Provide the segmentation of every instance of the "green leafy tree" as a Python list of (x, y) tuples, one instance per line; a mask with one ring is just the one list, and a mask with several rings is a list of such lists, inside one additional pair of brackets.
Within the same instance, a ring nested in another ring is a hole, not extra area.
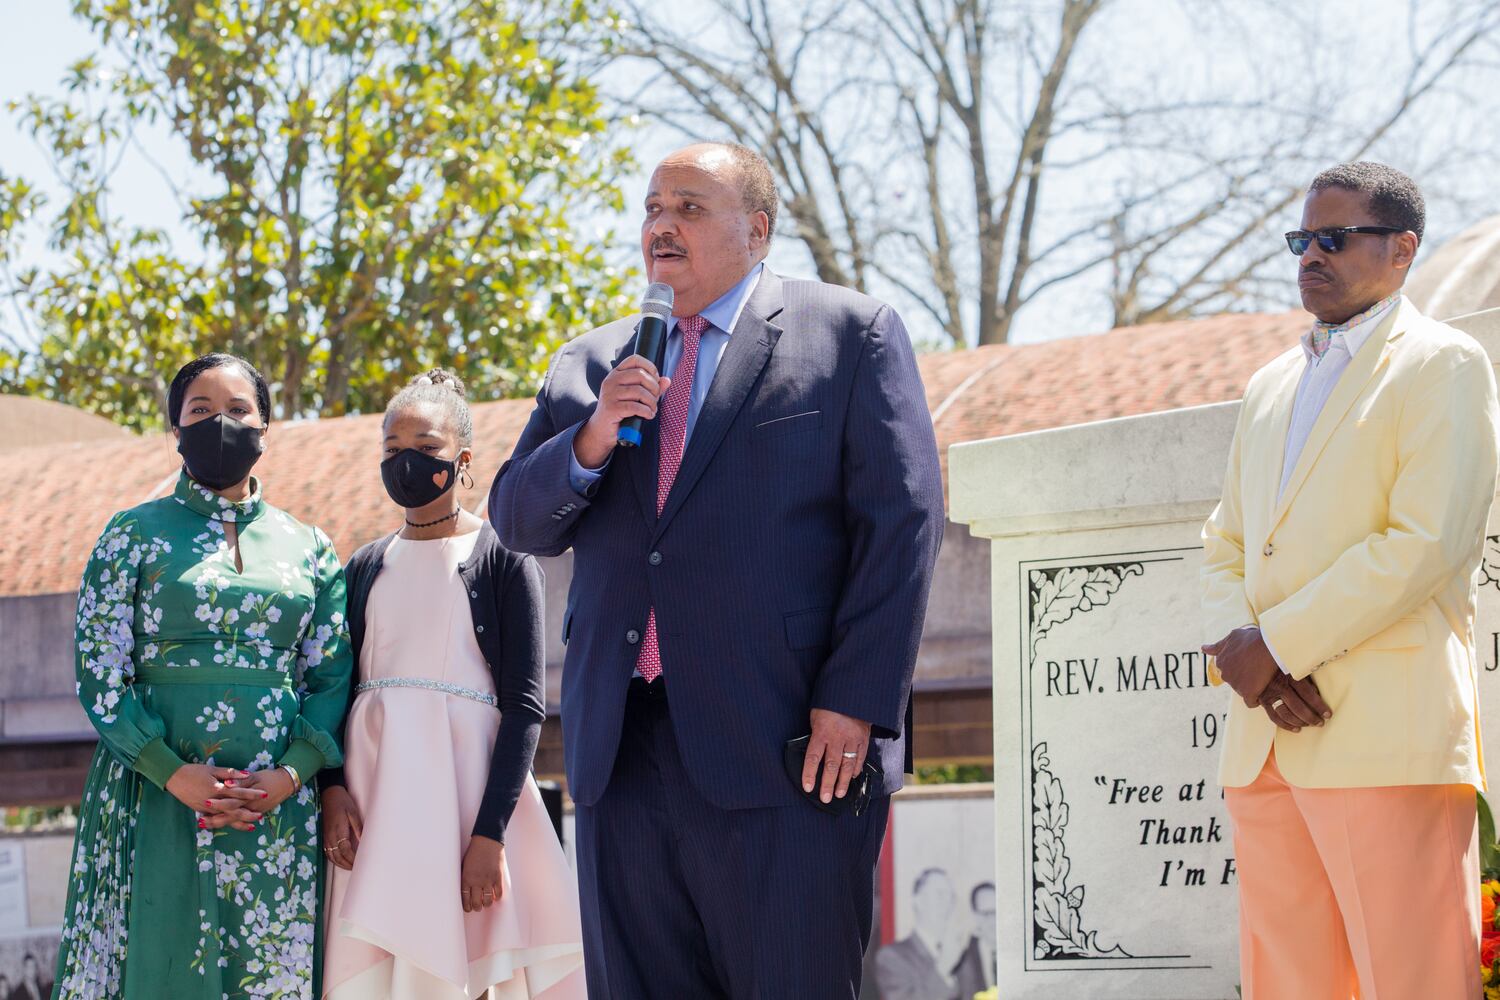
[(0, 297), (6, 299), (0, 311), (0, 386), (13, 385), (22, 382), (21, 367), (26, 353), (25, 342), (22, 338), (29, 322), (19, 291), (20, 283), (11, 266), (20, 231), (40, 203), (40, 198), (26, 181), (0, 173)]
[[(205, 350), (230, 350), (248, 357), (273, 380), (276, 408), (284, 416), (377, 410), (413, 371), (440, 363), (458, 368), (479, 397), (529, 392), (559, 342), (620, 312), (624, 279), (605, 257), (609, 235), (580, 236), (578, 225), (622, 207), (615, 179), (627, 161), (609, 146), (608, 121), (586, 70), (566, 54), (604, 49), (610, 28), (592, 0), (226, 0), (78, 0), (74, 11), (92, 24), (105, 50), (73, 67), (62, 99), (32, 98), (13, 106), (48, 151), (67, 194), (52, 223), (56, 266), (18, 270), (7, 234), (36, 204), (32, 191), (0, 175), (0, 275), (36, 333), (30, 351), (0, 343), (0, 378), (139, 427), (156, 426), (167, 380), (180, 363)], [(191, 255), (178, 253), (160, 229), (126, 224), (116, 207), (130, 192), (111, 189), (111, 173), (143, 123), (165, 124), (190, 156), (192, 183), (176, 188), (184, 220), (202, 242)]]

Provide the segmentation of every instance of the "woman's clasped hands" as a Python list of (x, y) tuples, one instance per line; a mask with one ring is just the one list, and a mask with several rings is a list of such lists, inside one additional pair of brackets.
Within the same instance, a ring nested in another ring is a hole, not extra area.
[(203, 764), (185, 764), (176, 771), (166, 784), (166, 790), (196, 814), (199, 830), (212, 830), (226, 827), (243, 831), (252, 831), (265, 815), (295, 793), (296, 785), (290, 774), (281, 768), (252, 772)]

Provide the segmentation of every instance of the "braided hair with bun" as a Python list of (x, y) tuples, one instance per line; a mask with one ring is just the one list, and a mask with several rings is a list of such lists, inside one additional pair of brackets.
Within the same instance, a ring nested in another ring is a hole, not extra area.
[(449, 426), (456, 433), (461, 447), (468, 448), (472, 446), (473, 432), (472, 416), (466, 398), (463, 382), (454, 374), (442, 368), (434, 368), (416, 377), (392, 398), (385, 410), (386, 420), (394, 413), (422, 403), (432, 403), (442, 408)]

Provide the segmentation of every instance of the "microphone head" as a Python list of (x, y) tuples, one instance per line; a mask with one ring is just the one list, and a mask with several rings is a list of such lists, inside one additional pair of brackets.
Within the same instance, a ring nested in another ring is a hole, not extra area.
[(641, 303), (640, 310), (643, 315), (655, 316), (665, 321), (670, 321), (674, 300), (674, 292), (671, 286), (662, 282), (651, 283), (646, 292)]

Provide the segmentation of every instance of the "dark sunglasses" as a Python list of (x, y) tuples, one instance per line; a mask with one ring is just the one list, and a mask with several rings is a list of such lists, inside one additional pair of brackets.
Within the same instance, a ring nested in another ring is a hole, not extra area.
[(1400, 229), (1386, 226), (1350, 226), (1346, 227), (1320, 229), (1314, 232), (1299, 230), (1290, 231), (1284, 234), (1289, 248), (1293, 254), (1299, 256), (1303, 255), (1314, 239), (1323, 251), (1329, 253), (1340, 253), (1345, 247), (1347, 234), (1387, 235), (1404, 232)]

